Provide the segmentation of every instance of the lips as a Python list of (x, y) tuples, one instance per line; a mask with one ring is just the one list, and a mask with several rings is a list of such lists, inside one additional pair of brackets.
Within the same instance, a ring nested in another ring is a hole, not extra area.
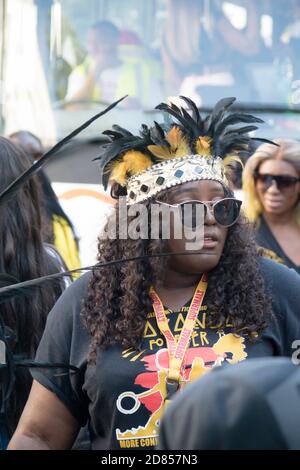
[(271, 206), (278, 206), (282, 205), (283, 201), (281, 199), (277, 199), (265, 198), (265, 203)]
[(204, 233), (204, 239), (210, 239), (214, 241), (218, 241), (219, 237), (217, 236), (215, 232), (209, 232), (205, 230)]
[(215, 233), (211, 233), (205, 232), (204, 235), (204, 239), (203, 248), (214, 248), (218, 245), (219, 241), (219, 240), (216, 234)]
[(282, 201), (282, 198), (278, 199), (280, 198), (275, 198), (265, 197), (265, 201), (270, 202), (278, 203), (282, 203), (283, 199)]

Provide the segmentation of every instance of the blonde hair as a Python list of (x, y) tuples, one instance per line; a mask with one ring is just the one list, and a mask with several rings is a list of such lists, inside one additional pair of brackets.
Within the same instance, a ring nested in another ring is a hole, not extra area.
[[(282, 160), (291, 164), (297, 171), (300, 176), (300, 144), (298, 141), (289, 139), (275, 139), (274, 142), (280, 146), (265, 144), (261, 145), (248, 160), (245, 166), (243, 174), (244, 206), (243, 205), (245, 213), (251, 222), (256, 222), (257, 221), (263, 210), (261, 203), (256, 192), (254, 176), (255, 173), (263, 162), (270, 159), (275, 160)], [(300, 199), (295, 207), (295, 218), (298, 225), (300, 226)]]

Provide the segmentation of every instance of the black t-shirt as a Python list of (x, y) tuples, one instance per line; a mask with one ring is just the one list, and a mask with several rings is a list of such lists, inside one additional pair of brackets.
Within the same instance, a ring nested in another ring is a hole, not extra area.
[[(91, 338), (83, 325), (80, 315), (81, 304), (85, 294), (90, 275), (83, 276), (69, 287), (49, 314), (46, 329), (37, 353), (37, 360), (42, 361), (64, 362), (78, 367), (81, 371), (75, 374), (59, 370), (48, 369), (32, 370), (33, 377), (40, 383), (59, 397), (83, 427), (88, 421), (92, 449), (144, 449), (154, 447), (157, 443), (158, 430), (166, 394), (165, 385), (168, 356), (165, 342), (160, 333), (153, 312), (149, 312), (141, 352), (130, 349), (125, 350), (119, 346), (111, 347), (99, 355), (96, 365), (87, 365), (87, 354)], [(279, 356), (291, 356), (293, 352), (293, 341), (300, 338), (300, 277), (293, 271), (272, 261), (261, 259), (261, 268), (267, 285), (270, 289), (273, 301), (274, 318), (257, 343), (249, 344), (246, 338), (234, 336), (229, 326), (222, 331), (206, 328), (207, 307), (203, 304), (190, 345), (184, 360), (186, 381), (194, 380), (214, 367), (225, 362), (236, 363), (250, 357)], [(188, 308), (187, 304), (178, 312), (166, 311), (171, 329), (176, 336), (180, 333)]]

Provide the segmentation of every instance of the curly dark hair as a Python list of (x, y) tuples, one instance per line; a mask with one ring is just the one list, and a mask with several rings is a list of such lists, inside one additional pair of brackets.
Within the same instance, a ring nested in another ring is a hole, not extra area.
[[(98, 349), (103, 350), (117, 343), (126, 348), (133, 347), (138, 350), (142, 341), (147, 315), (153, 308), (149, 293), (150, 286), (163, 278), (168, 258), (153, 257), (139, 261), (131, 261), (94, 271), (89, 283), (87, 295), (83, 303), (82, 316), (85, 324), (92, 337), (89, 361), (94, 363)], [(259, 256), (250, 225), (245, 218), (241, 215), (237, 223), (229, 228), (222, 256), (217, 266), (208, 273), (209, 279), (206, 297), (208, 327), (224, 328), (230, 320), (233, 333), (247, 335), (251, 341), (255, 341), (268, 324), (271, 314), (271, 300), (266, 292), (264, 281), (259, 268)], [(168, 252), (166, 240), (133, 240), (129, 239), (105, 240), (100, 238), (98, 245), (98, 261), (102, 262), (139, 256)], [(144, 204), (149, 207), (151, 199)]]

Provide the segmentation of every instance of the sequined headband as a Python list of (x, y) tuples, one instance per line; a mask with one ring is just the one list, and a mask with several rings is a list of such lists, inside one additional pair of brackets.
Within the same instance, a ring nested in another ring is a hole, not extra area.
[(126, 185), (127, 189), (127, 204), (130, 205), (144, 201), (154, 196), (162, 191), (187, 182), (205, 180), (212, 180), (217, 181), (224, 185), (228, 186), (228, 181), (225, 174), (224, 167), (224, 163), (222, 159), (218, 157), (211, 158), (203, 155), (191, 155), (185, 157), (177, 158), (169, 160), (156, 164), (144, 171), (129, 178)]

